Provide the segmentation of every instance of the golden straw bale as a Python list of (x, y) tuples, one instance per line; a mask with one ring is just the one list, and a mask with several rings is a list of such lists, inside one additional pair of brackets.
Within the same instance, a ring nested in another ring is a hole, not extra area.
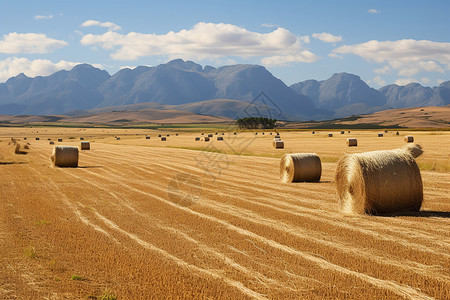
[(328, 137), (333, 137), (333, 135), (334, 134), (330, 133), (329, 132)]
[(340, 134), (345, 134), (345, 131), (341, 131)]
[(284, 149), (284, 142), (280, 139), (274, 139), (273, 143), (273, 147), (276, 149)]
[(88, 141), (81, 141), (81, 150), (90, 150), (90, 142)]
[(223, 137), (222, 136), (218, 136), (217, 139), (217, 141), (223, 141)]
[(149, 139), (150, 139), (150, 136), (148, 135), (144, 138)]
[(213, 134), (208, 134), (208, 137), (213, 137)]
[(52, 145), (55, 143), (52, 141), (50, 141), (49, 144)]
[(58, 138), (58, 142), (63, 142), (63, 139), (62, 138)]
[(53, 148), (53, 152), (51, 158), (52, 161), (54, 166), (61, 167), (78, 167), (79, 151), (78, 147), (70, 146), (56, 146)]
[(383, 137), (385, 135), (382, 133), (378, 133), (378, 137)]
[(206, 142), (210, 141), (210, 137), (205, 137), (204, 140)]
[(200, 137), (196, 137), (195, 140), (196, 141), (200, 141)]
[(161, 141), (166, 141), (166, 137), (161, 137)]
[(37, 140), (37, 141), (41, 139), (38, 137), (36, 137), (35, 140)]
[(423, 198), (423, 189), (421, 176), (419, 168), (414, 158), (421, 154), (421, 149), (419, 145), (410, 144), (400, 149), (381, 151), (376, 151), (347, 155), (343, 157), (338, 161), (335, 175), (335, 179), (339, 203), (342, 211), (347, 213), (364, 214), (386, 214), (404, 211), (419, 211), (422, 204)]
[(347, 138), (347, 144), (349, 147), (353, 146), (357, 146), (357, 139), (355, 138)]
[(410, 135), (406, 136), (405, 135), (404, 141), (408, 143), (413, 143), (414, 141), (414, 137)]
[(281, 158), (280, 165), (280, 175), (281, 181), (285, 183), (294, 182), (319, 182), (321, 177), (322, 168), (320, 159), (318, 155), (314, 153), (296, 153), (292, 154), (286, 154)]

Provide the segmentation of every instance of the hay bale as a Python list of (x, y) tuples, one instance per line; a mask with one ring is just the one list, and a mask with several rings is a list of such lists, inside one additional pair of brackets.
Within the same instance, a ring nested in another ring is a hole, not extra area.
[(209, 139), (211, 137), (213, 137), (213, 134), (208, 134)]
[(161, 141), (166, 141), (166, 137), (161, 137)]
[(384, 130), (384, 133), (388, 133), (388, 130)]
[(148, 139), (150, 139), (150, 136), (147, 135), (145, 138)]
[(41, 139), (38, 137), (35, 138), (36, 142), (37, 141)]
[(200, 137), (195, 137), (195, 141), (200, 141)]
[(284, 142), (280, 139), (274, 139), (273, 143), (273, 147), (276, 149), (284, 149)]
[(58, 142), (63, 142), (63, 139), (62, 138), (58, 138)]
[(378, 137), (383, 137), (385, 135), (382, 133), (378, 133)]
[(335, 178), (340, 207), (343, 212), (349, 213), (386, 214), (404, 211), (419, 211), (422, 204), (423, 198), (423, 189), (420, 171), (414, 158), (420, 155), (422, 151), (419, 145), (409, 144), (401, 149), (381, 151), (376, 151), (346, 155), (338, 161)]
[(347, 138), (347, 145), (350, 146), (348, 147), (357, 146), (357, 139), (355, 138)]
[(225, 133), (222, 133), (223, 136)]
[(328, 137), (333, 137), (333, 135), (334, 134), (330, 133), (329, 132)]
[(278, 134), (274, 137), (280, 139), (281, 138), (280, 135), (279, 136)]
[(272, 135), (272, 132), (269, 134)]
[(170, 134), (165, 135), (168, 137), (170, 137)]
[(178, 133), (176, 133), (176, 136), (178, 136)]
[(205, 142), (209, 142), (210, 141), (210, 137), (205, 137), (204, 140)]
[(218, 135), (218, 132), (215, 132), (215, 135)]
[(223, 141), (224, 140), (222, 136), (218, 136), (217, 139), (217, 141)]
[(27, 138), (25, 137), (22, 139), (27, 140)]
[(158, 137), (162, 137), (160, 133), (158, 136)]
[(264, 131), (262, 134), (263, 135), (265, 135)]
[(120, 137), (116, 137), (116, 140), (120, 140), (121, 138)]
[(84, 137), (80, 137), (81, 142), (83, 139), (84, 141)]
[(79, 151), (78, 147), (70, 146), (56, 146), (53, 148), (53, 152), (51, 158), (52, 161), (54, 166), (59, 167), (78, 167)]
[(281, 181), (285, 183), (296, 182), (319, 182), (321, 177), (322, 168), (320, 159), (318, 155), (314, 153), (296, 153), (292, 154), (286, 154), (281, 158), (280, 165), (280, 177)]
[(50, 141), (49, 144), (52, 145), (55, 143), (52, 141)]
[(236, 135), (238, 133), (235, 132), (232, 134)]
[(258, 135), (257, 131), (255, 134), (256, 135)]
[(90, 142), (88, 141), (82, 141), (81, 144), (81, 150), (90, 150)]
[(410, 135), (409, 136), (405, 136), (404, 141), (408, 143), (413, 143), (414, 141), (414, 137)]
[(201, 135), (204, 135), (204, 133), (201, 133)]
[(399, 134), (398, 130), (396, 133), (397, 137)]
[(341, 131), (340, 134), (345, 134), (345, 131)]
[(312, 131), (312, 134), (315, 134), (315, 131)]

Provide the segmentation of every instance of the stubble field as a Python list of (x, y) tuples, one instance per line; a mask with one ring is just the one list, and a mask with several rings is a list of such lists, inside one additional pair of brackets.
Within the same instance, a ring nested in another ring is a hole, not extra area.
[[(153, 131), (122, 129), (0, 128), (0, 299), (99, 299), (114, 295), (119, 299), (203, 298), (250, 299), (314, 299), (333, 298), (360, 299), (450, 299), (450, 133), (445, 131), (400, 132), (400, 137), (390, 131), (378, 139), (376, 131), (333, 132), (334, 137), (328, 138), (328, 132), (280, 132), (286, 149), (274, 150), (269, 132), (224, 134), (224, 141), (217, 141), (216, 135), (208, 142), (193, 140), (201, 133)], [(393, 217), (344, 215), (338, 209), (334, 181), (336, 162), (342, 154), (402, 147), (405, 134), (412, 134), (425, 152), (417, 161), (421, 169), (424, 188), (423, 212)], [(322, 182), (282, 184), (279, 179), (279, 159), (283, 153), (314, 152), (322, 158)], [(51, 166), (50, 156), (52, 148), (47, 139), (63, 138), (63, 145), (79, 145), (81, 136), (91, 142), (91, 150), (80, 152), (79, 168), (56, 168)], [(8, 143), (12, 136), (30, 143), (28, 154), (16, 155)], [(347, 137), (358, 137), (358, 147), (348, 148), (345, 143)], [(169, 133), (168, 141), (162, 142), (156, 135)]]

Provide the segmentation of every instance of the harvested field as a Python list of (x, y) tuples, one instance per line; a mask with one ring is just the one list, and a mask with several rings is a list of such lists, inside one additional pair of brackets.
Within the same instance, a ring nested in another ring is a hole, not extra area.
[[(168, 133), (147, 130), (48, 128), (0, 128), (0, 299), (95, 299), (107, 294), (114, 294), (120, 299), (176, 298), (269, 299), (341, 298), (352, 299), (450, 299), (450, 132), (441, 131), (386, 133), (382, 139), (376, 137), (376, 131), (352, 131), (352, 137), (358, 138), (358, 148), (346, 146), (347, 135), (334, 132), (334, 138), (328, 138), (328, 132), (282, 132), (285, 149), (272, 149), (272, 136), (248, 132), (236, 134), (226, 133), (222, 142), (195, 143), (195, 137), (200, 134), (186, 132), (161, 143), (159, 139), (145, 140), (145, 135), (155, 136)], [(413, 135), (416, 142), (422, 145), (424, 152), (417, 160), (422, 173), (424, 200), (421, 213), (390, 217), (344, 215), (339, 210), (334, 181), (336, 162), (343, 154), (403, 147), (405, 135)], [(318, 153), (322, 162), (321, 183), (280, 183), (280, 157), (287, 153)], [(46, 139), (63, 137), (66, 145), (78, 146), (81, 134), (93, 144), (92, 150), (79, 152), (79, 168), (56, 168), (51, 166), (50, 156), (53, 148)], [(27, 135), (31, 144), (27, 155), (15, 155), (8, 144), (10, 137), (20, 138)], [(41, 141), (33, 140), (40, 135)]]

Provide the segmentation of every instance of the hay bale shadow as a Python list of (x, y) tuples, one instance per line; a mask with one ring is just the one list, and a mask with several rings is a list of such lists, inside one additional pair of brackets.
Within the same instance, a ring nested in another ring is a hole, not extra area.
[(78, 166), (78, 168), (84, 169), (84, 168), (88, 169), (89, 168), (101, 168), (104, 166)]
[(6, 165), (21, 164), (28, 164), (28, 162), (0, 162), (0, 165)]
[(450, 212), (442, 211), (409, 211), (411, 212), (406, 211), (404, 212), (400, 212), (391, 214), (387, 214), (379, 215), (377, 216), (384, 217), (420, 217), (427, 218), (431, 217), (442, 218), (450, 218)]

